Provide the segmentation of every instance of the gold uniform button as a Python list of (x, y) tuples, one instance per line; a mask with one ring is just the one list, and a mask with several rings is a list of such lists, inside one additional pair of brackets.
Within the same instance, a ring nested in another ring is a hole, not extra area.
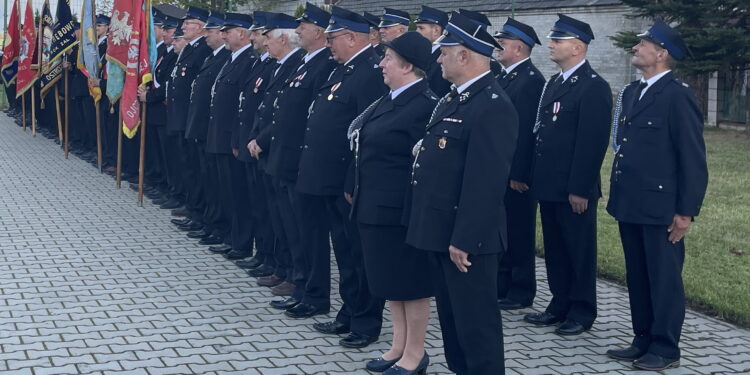
[(623, 142), (627, 142), (629, 140), (627, 138), (623, 138)]
[(415, 181), (412, 181), (412, 185), (417, 185), (418, 181), (417, 183), (417, 180), (413, 180)]
[(619, 157), (621, 158), (625, 156), (622, 154), (618, 154), (618, 158)]
[(415, 166), (415, 168), (419, 168), (420, 166), (420, 164), (416, 163)]
[(420, 151), (425, 151), (425, 147), (422, 146), (420, 149)]
[(308, 147), (308, 145), (304, 145), (304, 148), (307, 149)]
[(660, 185), (658, 187), (660, 190), (664, 188), (662, 187), (664, 186)]

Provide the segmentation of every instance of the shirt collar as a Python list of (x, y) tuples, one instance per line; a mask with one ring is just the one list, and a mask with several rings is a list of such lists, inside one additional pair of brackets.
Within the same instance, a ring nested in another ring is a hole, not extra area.
[(203, 39), (203, 36), (199, 36), (188, 43), (192, 46), (194, 46), (202, 37)]
[(574, 72), (584, 64), (585, 64), (587, 60), (585, 59), (584, 59), (575, 66), (568, 70), (564, 72), (562, 72), (563, 82), (567, 80)]
[(249, 48), (253, 47), (252, 46), (252, 43), (248, 43), (248, 44), (242, 47), (236, 51), (232, 52), (231, 59), (232, 62), (242, 53)]
[(368, 49), (372, 46), (368, 43), (366, 46), (354, 55), (348, 60), (343, 64), (346, 65), (348, 64), (355, 59), (355, 58)]
[(168, 46), (167, 47), (167, 52), (171, 52), (174, 48), (174, 46), (170, 45)]
[(159, 41), (156, 45), (157, 48), (161, 46), (164, 42), (163, 41)]
[(107, 37), (107, 35), (105, 35), (101, 37), (98, 40), (98, 44), (102, 44), (103, 41), (106, 41)]
[(530, 57), (528, 57), (511, 65), (507, 67), (503, 67), (506, 73), (507, 74), (511, 73), (515, 68), (526, 61), (530, 59)]
[(402, 86), (399, 88), (390, 92), (391, 100), (395, 100), (397, 96), (403, 92), (410, 87), (414, 85), (423, 80), (423, 78), (419, 78), (419, 79)]
[(642, 77), (640, 82), (644, 82), (647, 84), (646, 89), (649, 88), (665, 75), (672, 71), (671, 70), (667, 70), (654, 76), (647, 80)]
[(432, 47), (431, 52), (433, 53), (440, 48), (440, 45), (436, 44), (433, 44)]
[(299, 47), (296, 47), (281, 59), (278, 62), (279, 65), (281, 65), (285, 63), (293, 54), (299, 50)]
[(268, 52), (265, 52), (262, 56), (261, 54), (260, 61), (262, 62), (266, 60), (270, 55)]
[(213, 51), (213, 55), (215, 56), (225, 48), (224, 44), (223, 46), (222, 44), (221, 46), (217, 48)]
[(308, 52), (304, 57), (304, 63), (307, 63), (319, 53), (327, 47), (322, 47), (312, 52)]
[(485, 76), (491, 72), (492, 71), (488, 70), (487, 71), (481, 74), (466, 82), (460, 86), (457, 87), (457, 93), (460, 94), (464, 91), (470, 86), (477, 81)]

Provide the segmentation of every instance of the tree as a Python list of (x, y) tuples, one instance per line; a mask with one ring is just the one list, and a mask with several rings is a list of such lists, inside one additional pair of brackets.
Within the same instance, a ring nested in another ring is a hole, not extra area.
[[(658, 17), (673, 25), (678, 30), (693, 53), (694, 57), (683, 62), (679, 69), (682, 74), (690, 76), (699, 75), (722, 70), (745, 70), (750, 62), (750, 0), (622, 0), (623, 3), (636, 9), (633, 17), (652, 19)], [(617, 46), (628, 50), (639, 41), (635, 32), (621, 31), (611, 38)]]

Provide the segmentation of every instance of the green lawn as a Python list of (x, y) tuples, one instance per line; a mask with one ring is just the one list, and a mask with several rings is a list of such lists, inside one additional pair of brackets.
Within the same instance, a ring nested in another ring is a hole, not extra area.
[[(711, 128), (704, 131), (707, 148), (709, 175), (709, 185), (701, 213), (691, 226), (686, 238), (686, 257), (683, 276), (689, 306), (722, 319), (745, 326), (750, 326), (750, 136), (741, 132)], [(600, 276), (618, 281), (624, 285), (625, 265), (616, 222), (605, 210), (608, 197), (609, 179), (613, 154), (610, 149), (602, 166), (603, 195), (598, 207), (598, 267)], [(733, 248), (744, 252), (744, 255), (736, 255), (729, 252)], [(538, 243), (541, 247), (541, 230), (538, 230)]]

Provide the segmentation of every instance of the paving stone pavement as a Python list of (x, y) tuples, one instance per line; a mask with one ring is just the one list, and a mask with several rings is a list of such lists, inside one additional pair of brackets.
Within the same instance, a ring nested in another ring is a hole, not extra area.
[[(328, 320), (335, 315), (307, 320), (288, 320), (267, 305), (273, 296), (230, 262), (191, 241), (169, 223), (169, 213), (149, 203), (137, 207), (135, 193), (126, 187), (116, 190), (112, 178), (98, 173), (91, 165), (71, 155), (66, 161), (58, 145), (40, 135), (32, 139), (4, 115), (0, 115), (0, 374), (366, 374), (363, 361), (379, 356), (391, 338), (388, 313), (381, 341), (363, 350), (346, 349), (337, 345), (338, 337), (321, 335), (311, 328), (312, 322)], [(608, 348), (628, 344), (630, 335), (629, 310), (625, 289), (600, 280), (598, 287), (600, 316), (591, 331), (573, 339), (555, 335), (552, 328), (536, 328), (522, 321), (522, 315), (533, 309), (503, 314), (507, 374), (639, 374), (626, 364), (608, 359), (604, 354)], [(750, 374), (750, 332), (690, 311), (684, 329), (682, 368), (664, 371), (668, 374)], [(442, 352), (439, 327), (433, 306), (427, 344), (432, 359), (429, 374), (449, 374)], [(541, 311), (550, 297), (546, 285), (543, 261), (537, 262), (540, 292), (533, 308)]]

